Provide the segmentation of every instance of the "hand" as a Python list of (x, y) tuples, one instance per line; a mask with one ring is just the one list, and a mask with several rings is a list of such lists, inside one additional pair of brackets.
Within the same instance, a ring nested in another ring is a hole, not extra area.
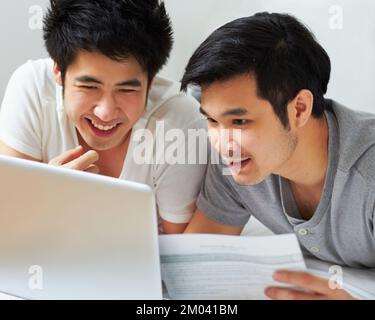
[(77, 148), (67, 151), (51, 160), (50, 159), (49, 165), (56, 166), (61, 166), (66, 168), (88, 172), (95, 173), (99, 173), (99, 167), (94, 163), (99, 160), (99, 156), (97, 152), (93, 150), (91, 150), (83, 154), (83, 150), (82, 146), (78, 146)]
[(279, 287), (268, 287), (265, 291), (266, 296), (274, 300), (354, 300), (356, 299), (342, 289), (331, 289), (329, 286), (329, 280), (315, 276), (306, 272), (286, 271), (285, 270), (274, 272), (273, 279), (279, 282), (292, 285), (305, 290), (300, 292), (298, 289)]

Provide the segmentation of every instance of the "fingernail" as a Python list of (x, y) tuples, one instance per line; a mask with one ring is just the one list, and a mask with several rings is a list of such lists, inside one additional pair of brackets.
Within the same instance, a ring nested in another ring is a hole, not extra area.
[(269, 297), (270, 297), (271, 293), (272, 293), (272, 289), (270, 288), (266, 288), (264, 291), (265, 295)]

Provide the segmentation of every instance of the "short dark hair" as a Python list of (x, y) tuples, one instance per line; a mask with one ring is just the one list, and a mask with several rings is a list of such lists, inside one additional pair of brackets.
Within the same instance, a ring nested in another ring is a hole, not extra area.
[(46, 48), (52, 59), (56, 62), (64, 76), (68, 67), (73, 61), (78, 51), (83, 50), (91, 52), (98, 52), (116, 61), (121, 61), (133, 55), (147, 73), (150, 80), (157, 74), (168, 59), (173, 45), (173, 39), (170, 19), (165, 9), (164, 2), (157, 0), (50, 0), (50, 6), (44, 18), (44, 39)]
[(287, 104), (294, 98), (300, 90), (307, 89), (311, 91), (314, 97), (313, 109), (312, 113), (314, 117), (321, 117), (326, 107), (324, 96), (326, 92), (330, 76), (331, 66), (328, 54), (316, 40), (313, 34), (292, 15), (262, 12), (249, 17), (241, 18), (224, 25), (212, 33), (199, 47), (195, 52), (188, 63), (181, 84), (181, 89), (186, 90), (189, 85), (209, 85), (217, 81), (227, 80), (235, 76), (248, 73), (254, 75), (257, 83), (257, 95), (270, 102), (276, 114), (286, 128), (289, 124), (286, 109)]

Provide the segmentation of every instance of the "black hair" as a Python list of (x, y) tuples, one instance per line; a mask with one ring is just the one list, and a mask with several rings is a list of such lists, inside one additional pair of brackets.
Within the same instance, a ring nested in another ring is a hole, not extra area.
[(57, 64), (62, 74), (63, 78), (69, 65), (73, 62), (78, 51), (83, 50), (91, 52), (98, 52), (116, 61), (120, 61), (133, 56), (147, 73), (150, 81), (156, 75), (169, 58), (173, 43), (172, 29), (170, 19), (165, 9), (164, 2), (156, 0), (50, 0), (50, 6), (44, 18), (44, 39), (46, 48), (50, 56)]
[(313, 93), (314, 99), (312, 114), (317, 118), (321, 117), (326, 107), (324, 96), (326, 92), (330, 76), (331, 66), (328, 54), (316, 40), (313, 34), (292, 15), (262, 12), (249, 17), (241, 18), (224, 25), (212, 33), (199, 47), (191, 57), (181, 81), (181, 89), (186, 90), (189, 85), (209, 85), (217, 81), (225, 81), (235, 76), (248, 73), (254, 75), (257, 83), (257, 94), (260, 98), (268, 100), (272, 106), (275, 113), (285, 127), (289, 126), (286, 105), (303, 89), (308, 89)]

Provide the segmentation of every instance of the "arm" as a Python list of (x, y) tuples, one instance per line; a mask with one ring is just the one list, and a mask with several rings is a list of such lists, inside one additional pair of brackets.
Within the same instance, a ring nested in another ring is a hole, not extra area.
[(186, 228), (188, 224), (189, 223), (173, 223), (163, 219), (161, 219), (161, 221), (163, 229), (164, 234), (178, 234), (183, 233)]
[(196, 208), (196, 200), (199, 193), (206, 168), (206, 164), (178, 164), (168, 164), (173, 161), (165, 161), (165, 163), (158, 165), (155, 174), (154, 184), (158, 211), (161, 218), (161, 224), (163, 229), (163, 233), (168, 234), (176, 234), (183, 233), (192, 217)]
[(34, 161), (41, 162), (41, 160), (34, 158), (20, 152), (19, 152), (8, 146), (0, 140), (0, 155), (14, 157), (23, 159), (28, 160)]
[[(158, 211), (161, 219), (161, 223), (164, 233), (169, 234), (183, 233), (190, 220), (196, 208), (196, 200), (200, 187), (205, 168), (200, 165), (165, 165), (161, 174), (157, 175), (155, 189), (155, 193)], [(182, 185), (181, 181), (186, 181), (186, 183)]]
[(207, 217), (198, 209), (197, 209), (192, 219), (188, 225), (184, 233), (212, 233), (217, 234), (236, 235), (240, 235), (242, 231), (243, 227), (234, 226), (230, 226), (219, 223)]
[[(96, 151), (91, 150), (83, 154), (83, 150), (80, 145), (77, 149), (69, 150), (55, 158), (48, 163), (53, 166), (62, 166), (67, 168), (89, 172), (94, 173), (99, 173), (99, 168), (94, 164), (98, 159), (98, 155)], [(8, 146), (0, 140), (0, 155), (13, 157), (39, 162), (43, 162), (40, 160), (32, 157), (22, 153)]]

